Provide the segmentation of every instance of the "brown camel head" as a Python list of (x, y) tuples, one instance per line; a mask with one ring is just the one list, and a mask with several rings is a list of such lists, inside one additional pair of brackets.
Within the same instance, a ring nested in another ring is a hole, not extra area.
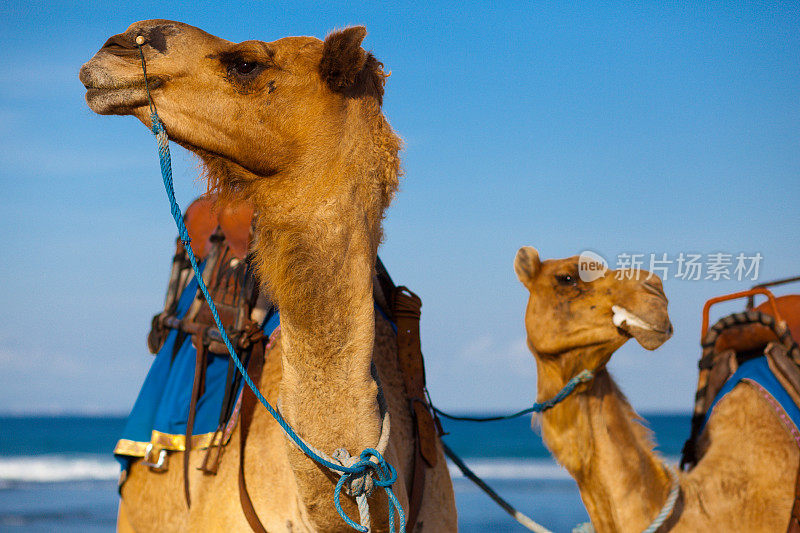
[(576, 370), (587, 369), (593, 370), (606, 363), (615, 350), (633, 336), (647, 350), (654, 350), (671, 337), (672, 328), (667, 311), (667, 301), (660, 278), (646, 271), (605, 271), (605, 275), (593, 281), (583, 281), (579, 273), (579, 257), (554, 260), (540, 261), (538, 252), (533, 247), (523, 247), (517, 253), (514, 266), (519, 279), (530, 291), (525, 320), (529, 346), (537, 357), (556, 357), (569, 352), (579, 351), (594, 360), (571, 364)]
[[(286, 175), (287, 168), (305, 174), (333, 163), (341, 164), (357, 150), (365, 132), (375, 134), (376, 117), (383, 119), (380, 113), (385, 76), (380, 63), (360, 46), (367, 32), (363, 27), (352, 27), (330, 34), (324, 42), (312, 37), (289, 37), (270, 42), (252, 40), (239, 43), (230, 42), (183, 23), (164, 20), (149, 20), (134, 23), (123, 33), (110, 37), (94, 57), (80, 68), (80, 79), (87, 89), (86, 100), (91, 109), (100, 114), (132, 115), (150, 126), (150, 116), (137, 43), (138, 37), (146, 60), (148, 84), (157, 109), (171, 139), (199, 154), (211, 171), (212, 184), (240, 190), (250, 182)], [(395, 141), (383, 152), (396, 152), (399, 144), (390, 129), (384, 134)]]

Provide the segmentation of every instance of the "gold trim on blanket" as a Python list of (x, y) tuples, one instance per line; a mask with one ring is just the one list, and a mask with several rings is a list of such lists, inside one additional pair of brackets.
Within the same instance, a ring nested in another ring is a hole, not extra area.
[[(137, 457), (144, 457), (146, 453), (146, 449), (149, 444), (152, 444), (154, 450), (166, 449), (172, 451), (185, 451), (185, 435), (177, 435), (164, 433), (154, 430), (151, 434), (151, 442), (140, 442), (123, 439), (119, 440), (114, 450), (114, 454)], [(191, 436), (192, 450), (202, 449), (207, 448), (212, 445), (226, 444), (229, 439), (225, 439), (221, 433), (214, 432)]]

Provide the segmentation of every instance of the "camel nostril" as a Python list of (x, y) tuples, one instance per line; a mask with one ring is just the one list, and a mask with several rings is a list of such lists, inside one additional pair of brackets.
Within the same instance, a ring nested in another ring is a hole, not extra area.
[(642, 285), (644, 289), (648, 292), (661, 298), (666, 298), (664, 293), (663, 286), (659, 278), (652, 276), (642, 281)]
[(662, 284), (660, 278), (654, 275), (651, 275), (646, 278), (643, 281), (644, 284), (657, 289), (661, 290)]
[(115, 50), (120, 51), (124, 50), (127, 51), (137, 48), (133, 40), (129, 39), (123, 34), (119, 34), (113, 36), (109, 38), (103, 46), (102, 49), (108, 51), (113, 51)]

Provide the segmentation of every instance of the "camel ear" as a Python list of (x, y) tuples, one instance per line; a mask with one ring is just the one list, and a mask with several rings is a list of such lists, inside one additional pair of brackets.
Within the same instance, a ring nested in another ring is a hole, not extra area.
[(384, 80), (386, 76), (383, 72), (382, 65), (372, 54), (365, 51), (360, 45), (367, 34), (366, 28), (361, 25), (330, 33), (324, 41), (322, 58), (319, 67), (322, 79), (332, 91), (344, 94), (349, 97), (357, 97), (368, 94), (375, 96), (380, 104), (382, 100)]
[(515, 257), (514, 268), (519, 279), (525, 286), (529, 287), (538, 272), (541, 265), (538, 252), (532, 247), (526, 246), (519, 249)]

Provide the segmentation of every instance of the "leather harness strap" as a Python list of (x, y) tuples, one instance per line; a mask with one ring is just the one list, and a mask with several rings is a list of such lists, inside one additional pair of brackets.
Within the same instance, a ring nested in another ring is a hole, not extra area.
[(409, 506), (407, 518), (408, 531), (413, 532), (419, 517), (419, 513), (421, 509), (426, 475), (426, 466), (423, 458), (420, 452), (419, 439), (419, 435), (416, 435), (415, 443), (413, 477), (409, 494)]
[(409, 531), (413, 531), (421, 509), (423, 492), (425, 483), (426, 468), (435, 466), (438, 458), (436, 446), (437, 433), (434, 419), (426, 399), (424, 364), (421, 347), (419, 324), (421, 312), (421, 299), (407, 288), (402, 286), (396, 288), (393, 295), (393, 307), (397, 328), (398, 357), (406, 392), (414, 422), (414, 433), (415, 443), (413, 477), (410, 489), (407, 523)]
[[(255, 407), (257, 402), (254, 394), (250, 388), (245, 385), (242, 392), (242, 401), (239, 424), (240, 430), (239, 459), (239, 466), (238, 481), (240, 501), (243, 512), (252, 530), (257, 533), (267, 533), (256, 512), (246, 485), (245, 474), (245, 447)], [(261, 341), (254, 344), (248, 367), (248, 373), (255, 384), (259, 384), (265, 361), (265, 341)]]
[(192, 435), (198, 400), (202, 394), (203, 385), (205, 378), (207, 348), (204, 343), (201, 335), (195, 335), (192, 339), (195, 344), (196, 352), (196, 357), (193, 384), (191, 395), (185, 435), (183, 461), (184, 492), (187, 508), (191, 508), (190, 485), (189, 478), (190, 458), (192, 443)]

